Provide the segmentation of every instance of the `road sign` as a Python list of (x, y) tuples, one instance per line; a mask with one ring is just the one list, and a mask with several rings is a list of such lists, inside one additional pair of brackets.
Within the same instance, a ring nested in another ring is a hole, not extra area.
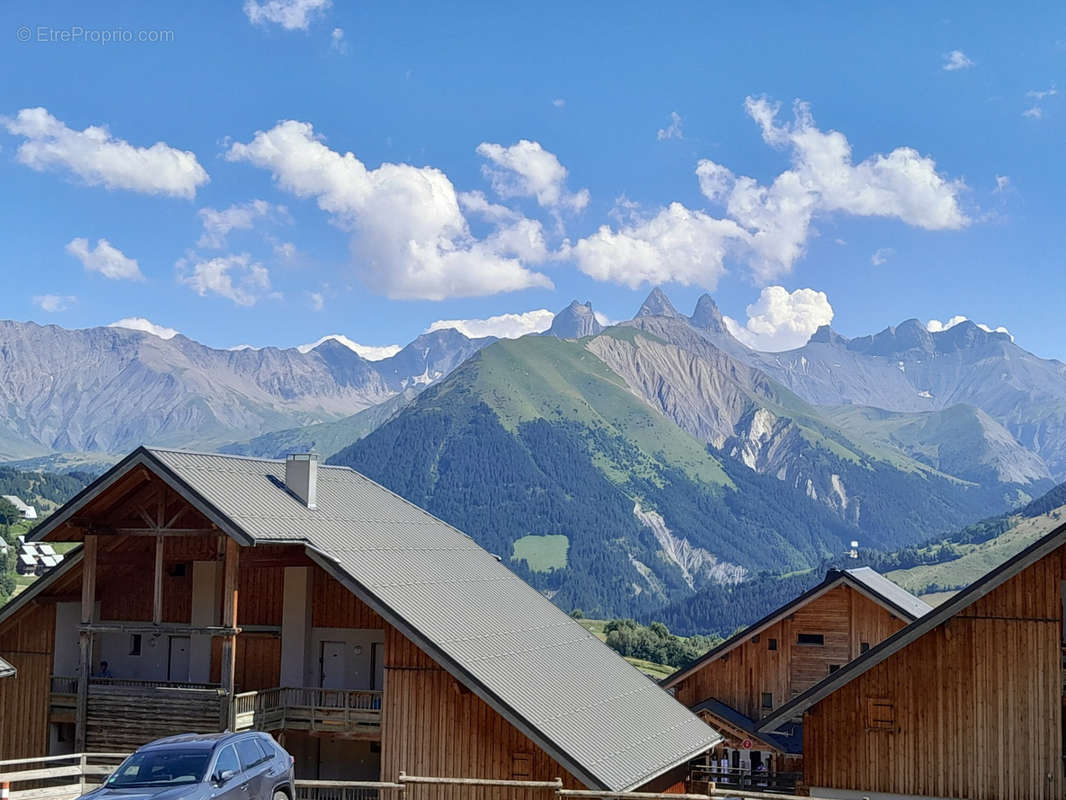
[(750, 739), (746, 739), (742, 741), (742, 748), (746, 750), (751, 750), (753, 745), (752, 741)]

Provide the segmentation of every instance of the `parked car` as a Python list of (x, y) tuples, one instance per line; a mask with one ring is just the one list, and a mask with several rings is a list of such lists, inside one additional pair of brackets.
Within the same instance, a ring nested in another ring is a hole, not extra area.
[(186, 734), (160, 739), (142, 747), (126, 759), (99, 788), (82, 796), (86, 800), (294, 800), (293, 757), (264, 732), (226, 733)]

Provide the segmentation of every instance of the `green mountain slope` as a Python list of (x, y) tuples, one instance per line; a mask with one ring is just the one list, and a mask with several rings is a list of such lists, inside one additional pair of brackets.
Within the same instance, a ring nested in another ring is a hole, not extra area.
[(611, 616), (640, 614), (763, 573), (786, 573), (807, 570), (843, 552), (849, 540), (858, 539), (863, 547), (887, 551), (947, 534), (966, 523), (1005, 509), (1010, 500), (1029, 499), (1017, 484), (967, 481), (906, 453), (896, 442), (850, 431), (755, 368), (740, 364), (702, 337), (684, 320), (647, 314), (634, 323), (574, 341), (539, 335), (498, 342), (483, 350), (377, 430), (333, 456), (332, 462), (350, 465), (471, 534), (564, 608)]
[[(630, 391), (624, 381), (586, 348), (587, 341), (565, 341), (547, 337), (528, 337), (489, 346), (381, 428), (330, 459), (353, 467), (471, 534), (563, 607), (597, 615), (632, 615), (694, 592), (702, 584), (734, 581), (759, 570), (800, 570), (842, 550), (855, 531), (826, 508), (773, 477), (758, 474), (732, 458), (720, 458)], [(603, 335), (630, 337), (634, 331), (620, 329)]]

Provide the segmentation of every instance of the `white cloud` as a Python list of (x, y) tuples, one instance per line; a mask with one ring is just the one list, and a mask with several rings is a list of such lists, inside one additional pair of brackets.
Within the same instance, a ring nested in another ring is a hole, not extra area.
[(245, 203), (232, 205), (225, 209), (202, 208), (198, 212), (202, 222), (204, 232), (198, 242), (198, 246), (208, 248), (225, 248), (227, 235), (234, 229), (248, 230), (253, 228), (257, 220), (273, 215), (287, 216), (287, 210), (282, 206), (275, 206), (263, 200), (256, 199)]
[(402, 348), (398, 345), (373, 346), (360, 344), (341, 334), (329, 334), (310, 344), (299, 345), (296, 349), (303, 353), (309, 352), (323, 343), (330, 340), (336, 341), (354, 351), (361, 357), (370, 361), (379, 361), (397, 354)]
[(713, 289), (725, 271), (724, 258), (737, 242), (746, 242), (751, 237), (733, 221), (716, 219), (701, 212), (688, 209), (679, 203), (673, 203), (650, 219), (632, 221), (615, 231), (605, 224), (595, 233), (581, 240), (570, 250), (580, 270), (597, 280), (615, 282), (634, 288), (646, 283), (656, 285), (670, 281)]
[(270, 294), (270, 282), (268, 270), (260, 264), (252, 261), (248, 254), (213, 257), (205, 260), (183, 259), (176, 264), (179, 281), (195, 290), (201, 296), (215, 294), (229, 299), (239, 306), (252, 306)]
[(607, 315), (599, 311), (594, 311), (593, 315), (599, 324), (603, 327), (610, 327), (612, 324), (611, 320), (607, 316)]
[(273, 250), (276, 256), (283, 261), (288, 262), (294, 262), (300, 254), (294, 244), (290, 242), (278, 242), (273, 245)]
[(270, 130), (257, 132), (250, 143), (234, 143), (226, 155), (232, 161), (243, 161), (270, 170), (280, 187), (298, 196), (315, 198), (320, 208), (333, 216), (335, 224), (353, 231), (352, 263), (368, 286), (393, 298), (438, 300), (450, 297), (487, 295), (532, 287), (552, 288), (552, 282), (544, 275), (527, 269), (519, 258), (502, 249), (514, 242), (489, 238), (480, 240), (472, 235), (453, 185), (444, 173), (434, 168), (387, 163), (370, 170), (350, 152), (342, 155), (323, 144), (307, 122), (283, 121)]
[(930, 230), (959, 229), (971, 222), (960, 208), (958, 196), (965, 187), (961, 181), (949, 181), (937, 173), (935, 161), (906, 146), (870, 157), (857, 164), (853, 163), (851, 146), (842, 132), (818, 130), (807, 103), (795, 102), (793, 123), (776, 124), (779, 106), (763, 98), (748, 97), (745, 108), (760, 127), (764, 141), (771, 146), (791, 150), (792, 168), (778, 175), (770, 186), (762, 186), (749, 177), (735, 177), (728, 168), (703, 159), (696, 168), (701, 190), (710, 200), (724, 203), (728, 215), (751, 233), (749, 262), (756, 275), (764, 280), (789, 271), (796, 260), (804, 254), (814, 214), (838, 212), (859, 216), (895, 217), (910, 225)]
[(271, 23), (279, 25), (286, 30), (306, 30), (313, 16), (324, 13), (332, 5), (331, 0), (265, 0), (261, 2), (254, 0), (246, 0), (242, 9), (253, 24), (262, 24)]
[(335, 27), (331, 33), (331, 47), (335, 52), (342, 53), (348, 53), (348, 47), (347, 43), (344, 39), (345, 34), (343, 29), (339, 27)]
[(955, 71), (974, 67), (975, 63), (960, 50), (954, 50), (943, 55), (944, 61), (942, 69), (946, 71)]
[[(930, 332), (935, 333), (946, 331), (963, 322), (969, 321), (968, 317), (961, 315), (956, 315), (948, 319), (944, 322), (935, 319), (931, 319), (926, 323), (926, 327)], [(1007, 328), (1003, 326), (993, 327), (983, 323), (974, 323), (981, 329), (987, 332), (1003, 333), (1008, 335), (1013, 342), (1013, 337)]]
[(44, 311), (50, 313), (60, 312), (66, 310), (78, 300), (75, 296), (67, 295), (45, 294), (33, 296), (33, 302)]
[(729, 331), (738, 339), (753, 349), (770, 352), (777, 352), (803, 346), (819, 326), (831, 324), (834, 313), (825, 293), (811, 289), (798, 289), (790, 293), (783, 286), (769, 286), (762, 289), (758, 300), (746, 308), (748, 319), (744, 326), (728, 316), (724, 318)]
[(535, 197), (540, 206), (556, 210), (567, 209), (579, 211), (585, 208), (589, 201), (589, 191), (585, 189), (572, 193), (566, 191), (565, 183), (568, 172), (553, 153), (542, 148), (539, 143), (523, 139), (509, 147), (486, 142), (478, 146), (477, 153), (492, 162), (494, 166), (484, 165), (482, 171), (491, 181), (494, 191), (503, 198), (527, 196)]
[(98, 239), (95, 249), (90, 249), (89, 241), (84, 238), (75, 238), (65, 246), (66, 252), (80, 260), (87, 270), (98, 272), (110, 279), (123, 279), (143, 281), (144, 277), (139, 268), (137, 260), (129, 258), (105, 239)]
[(871, 264), (874, 266), (880, 266), (886, 263), (895, 252), (893, 248), (888, 247), (886, 248), (880, 248), (875, 251), (871, 257)]
[(324, 295), (320, 292), (309, 292), (308, 295), (312, 310), (317, 311), (321, 311), (324, 307), (325, 300)]
[(906, 146), (854, 163), (850, 143), (842, 133), (817, 129), (807, 103), (795, 102), (793, 123), (777, 123), (779, 106), (763, 98), (747, 98), (744, 106), (759, 128), (766, 144), (790, 151), (792, 167), (778, 175), (768, 187), (750, 177), (736, 176), (729, 168), (706, 159), (699, 161), (696, 172), (702, 194), (726, 210), (722, 219), (674, 203), (649, 219), (642, 219), (630, 203), (611, 212), (617, 229), (604, 226), (561, 254), (576, 256), (579, 268), (596, 279), (619, 282), (632, 287), (673, 281), (713, 288), (726, 269), (725, 257), (734, 257), (746, 262), (758, 281), (765, 282), (791, 270), (795, 262), (804, 255), (815, 215), (835, 213), (896, 218), (912, 226), (933, 230), (962, 228), (970, 222), (958, 203), (965, 184), (941, 177), (933, 160)]
[(995, 186), (994, 193), (1000, 193), (1008, 189), (1010, 184), (1010, 180), (1009, 176), (1001, 175), (995, 175)]
[(168, 340), (179, 334), (179, 330), (159, 325), (158, 325), (143, 317), (131, 317), (121, 319), (108, 325), (107, 327), (121, 328), (144, 332), (165, 340)]
[(426, 329), (426, 333), (444, 329), (454, 329), (470, 338), (492, 337), (501, 338), (518, 338), (527, 334), (543, 332), (549, 328), (554, 317), (554, 313), (546, 309), (538, 309), (527, 312), (504, 314), (481, 319), (465, 319), (437, 320)]
[(557, 108), (561, 108), (565, 106), (566, 102), (564, 98), (557, 98), (552, 101), (552, 105)]
[(682, 117), (674, 110), (670, 115), (671, 122), (668, 126), (657, 131), (657, 140), (662, 141), (672, 139), (676, 139), (680, 140), (684, 138), (682, 127)]
[(1048, 97), (1054, 96), (1058, 94), (1058, 90), (1053, 86), (1046, 90), (1030, 90), (1026, 92), (1026, 96), (1035, 100), (1040, 101)]
[(1043, 118), (1043, 109), (1039, 106), (1035, 105), (1021, 112), (1023, 117), (1039, 120)]
[(42, 108), (27, 108), (19, 111), (15, 118), (3, 118), (2, 123), (10, 134), (26, 138), (17, 150), (17, 161), (39, 172), (51, 168), (65, 168), (88, 184), (149, 194), (192, 198), (200, 186), (210, 179), (193, 152), (175, 149), (161, 141), (149, 147), (137, 147), (124, 140), (113, 137), (106, 126), (91, 126), (79, 131), (70, 128)]

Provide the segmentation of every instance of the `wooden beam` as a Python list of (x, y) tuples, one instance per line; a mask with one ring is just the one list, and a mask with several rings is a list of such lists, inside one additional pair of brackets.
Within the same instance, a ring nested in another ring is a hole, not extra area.
[[(225, 551), (223, 567), (223, 607), (222, 626), (236, 629), (238, 605), (238, 582), (240, 545), (233, 539), (225, 536)], [(234, 726), (233, 703), (236, 646), (235, 635), (228, 635), (222, 641), (220, 679), (222, 688), (225, 694), (223, 701), (225, 712), (225, 729), (232, 730)]]
[(155, 557), (153, 591), (153, 623), (158, 625), (162, 620), (163, 598), (163, 577), (164, 555), (164, 538), (158, 535), (155, 539)]
[(133, 527), (119, 527), (90, 525), (86, 527), (87, 533), (93, 535), (118, 536), (178, 536), (201, 535), (211, 535), (219, 533), (216, 527), (177, 528)]
[[(89, 679), (91, 671), (92, 642), (93, 638), (91, 630), (79, 629), (79, 673), (76, 717), (75, 748), (76, 752), (86, 752), (86, 729)], [(95, 536), (87, 535), (84, 540), (82, 563), (81, 626), (92, 625), (95, 609), (96, 575), (96, 561), (98, 546), (98, 540)]]
[(79, 626), (79, 631), (94, 633), (138, 633), (152, 635), (190, 635), (194, 634), (231, 637), (241, 632), (241, 628), (221, 626), (193, 626), (185, 624), (155, 624), (147, 622), (133, 621), (131, 622), (100, 622)]

